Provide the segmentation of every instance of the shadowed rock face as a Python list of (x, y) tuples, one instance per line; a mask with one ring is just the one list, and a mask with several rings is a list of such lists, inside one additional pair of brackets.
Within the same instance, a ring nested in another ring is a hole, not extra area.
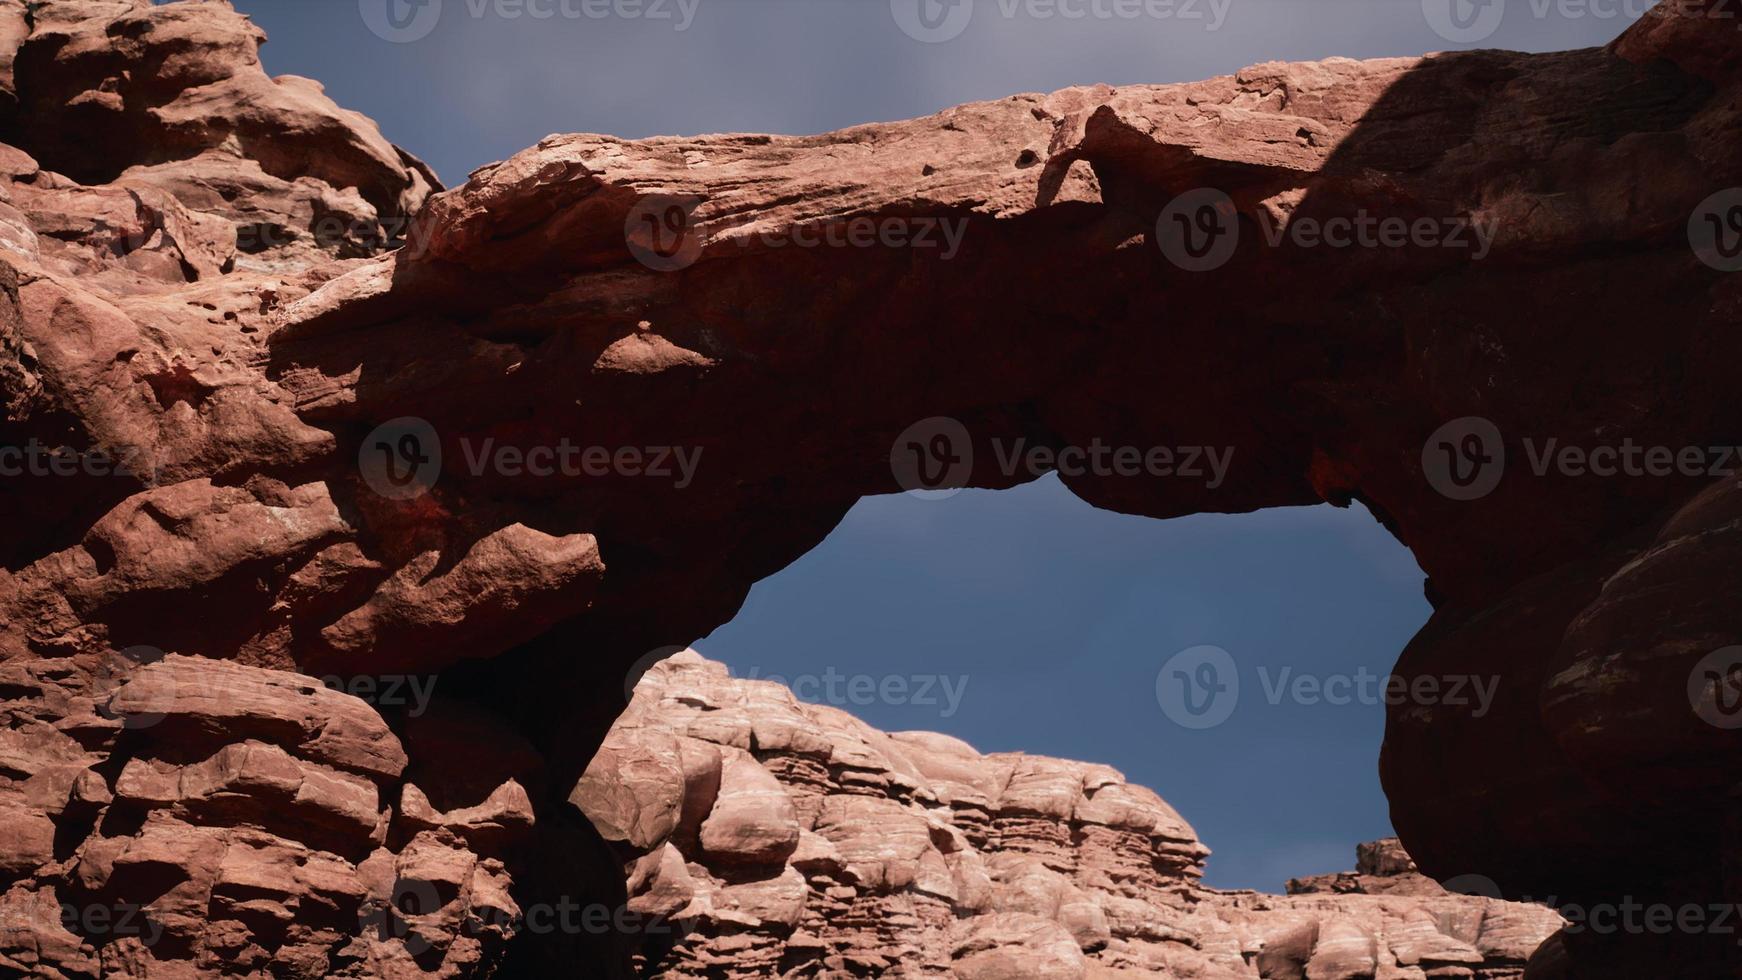
[[(1093, 505), (1158, 517), (1360, 499), (1421, 561), (1437, 611), (1397, 666), (1406, 679), (1499, 678), (1491, 710), (1416, 702), (1391, 709), (1381, 767), (1397, 830), (1429, 876), (1485, 875), (1505, 893), (1577, 904), (1734, 902), (1736, 737), (1689, 709), (1707, 655), (1737, 641), (1738, 480), (1713, 474), (1606, 479), (1531, 466), (1539, 447), (1736, 445), (1742, 279), (1716, 271), (1687, 246), (1690, 222), (1713, 192), (1742, 183), (1735, 25), (1695, 1), (1665, 5), (1608, 50), (1265, 65), (1192, 85), (1064, 89), (814, 137), (552, 138), (440, 195), (426, 169), (303, 80), (264, 76), (255, 29), (221, 3), (5, 0), (0, 37), (15, 47), (0, 109), (0, 444), (21, 476), (0, 479), (0, 674), (8, 909), (0, 952), (23, 970), (475, 976), (498, 962), (537, 977), (583, 957), (609, 974), (630, 955), (619, 933), (516, 928), (515, 910), (623, 903), (620, 862), (568, 799), (652, 650), (692, 640), (731, 618), (750, 585), (814, 546), (861, 495), (902, 488), (891, 449), (938, 434), (915, 424), (946, 415), (962, 425), (960, 482), (1004, 488), (1036, 475), (1000, 466), (998, 446), (1215, 446), (1234, 452), (1225, 481), (1085, 474), (1065, 482)], [(1540, 975), (1726, 975), (1735, 946), (1716, 934), (1595, 934), (1568, 934)], [(1491, 230), (1459, 247), (1314, 248), (1275, 231), (1367, 215)], [(1473, 415), (1495, 425), (1508, 467), (1487, 495), (1435, 490), (1436, 431)], [(1205, 186), (1221, 190), (1237, 244), (1219, 267), (1193, 272), (1170, 260), (1169, 202)], [(158, 939), (29, 914), (60, 903), (139, 910)], [(742, 835), (730, 819), (714, 828), (719, 846), (768, 862), (790, 842)], [(854, 244), (855, 229), (890, 227), (907, 240)], [(1729, 701), (1722, 669), (1693, 700)], [(774, 797), (767, 783), (739, 803), (750, 814)], [(418, 698), (385, 691), (440, 677)], [(574, 468), (539, 476), (565, 446)]]
[(667, 977), (830, 977), (891, 975), (946, 978), (1289, 977), (1519, 977), (1532, 953), (1564, 923), (1545, 907), (1449, 893), (1419, 873), (1396, 840), (1362, 845), (1359, 872), (1290, 883), (1290, 897), (1207, 889), (1198, 881), (1208, 849), (1165, 801), (1108, 767), (1016, 753), (983, 755), (955, 738), (928, 732), (882, 733), (834, 707), (802, 703), (779, 683), (729, 678), (726, 667), (685, 651), (647, 672), (571, 798), (628, 860), (626, 921), (642, 942), (636, 953), (645, 975)]

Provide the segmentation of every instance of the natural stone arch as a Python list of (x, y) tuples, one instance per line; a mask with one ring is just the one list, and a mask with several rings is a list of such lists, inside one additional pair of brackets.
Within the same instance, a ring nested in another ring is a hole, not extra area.
[[(487, 431), (509, 443), (701, 447), (708, 463), (684, 492), (626, 479), (553, 493), (530, 481), (484, 476), (436, 489), (490, 502), (448, 525), (456, 537), (487, 512), (553, 533), (594, 533), (607, 569), (587, 612), (509, 656), (563, 717), (580, 690), (599, 693), (581, 728), (595, 733), (618, 695), (620, 670), (644, 649), (691, 640), (728, 618), (750, 584), (810, 548), (861, 494), (893, 490), (889, 445), (915, 420), (949, 415), (973, 433), (982, 465), (994, 436), (1055, 445), (1235, 445), (1241, 457), (1227, 485), (1214, 493), (1177, 481), (1088, 478), (1069, 482), (1090, 504), (1159, 517), (1360, 498), (1381, 515), (1425, 567), (1437, 613), (1399, 663), (1404, 676), (1492, 671), (1505, 677), (1496, 711), (1484, 720), (1447, 708), (1392, 711), (1382, 769), (1398, 829), (1430, 873), (1489, 875), (1514, 893), (1596, 902), (1618, 895), (1724, 894), (1710, 870), (1723, 810), (1682, 794), (1654, 816), (1618, 799), (1615, 738), (1587, 722), (1662, 692), (1600, 693), (1579, 682), (1580, 664), (1630, 656), (1589, 636), (1630, 585), (1609, 577), (1663, 532), (1660, 548), (1714, 529), (1730, 489), (1695, 479), (1635, 483), (1525, 474), (1517, 439), (1586, 441), (1603, 431), (1666, 447), (1721, 441), (1736, 409), (1715, 368), (1732, 349), (1733, 287), (1688, 253), (1686, 219), (1735, 166), (1715, 122), (1730, 76), (1691, 60), (1703, 78), (1656, 59), (1664, 32), (1647, 23), (1620, 48), (1533, 57), (1482, 52), (1417, 60), (1262, 67), (1197, 85), (1030, 95), (817, 138), (551, 139), (431, 204), (405, 253), (312, 296), (273, 339), (273, 377), (299, 396), (351, 365), (361, 371), (342, 402), (303, 396), (303, 416), (338, 433), (342, 458), (372, 426), (397, 413), (428, 418), (447, 441)], [(1441, 219), (1477, 213), (1498, 222), (1493, 254), (1477, 261), (1455, 249), (1331, 250), (1264, 246), (1264, 223), (1363, 211)], [(1238, 207), (1244, 242), (1229, 265), (1199, 274), (1169, 266), (1151, 240), (1154, 217), (1175, 194), (1217, 187)], [(1438, 426), (1468, 415), (1493, 420), (1515, 456), (1513, 475), (1479, 501), (1449, 500), (1422, 475), (1422, 449)], [(965, 218), (962, 252), (946, 262), (915, 249), (771, 248), (799, 226), (862, 217)], [(688, 208), (688, 254), (665, 272), (628, 261), (621, 234), (650, 196)], [(1652, 709), (1664, 743), (1711, 745), (1672, 687), (1668, 707)], [(1635, 841), (1672, 830), (1688, 845), (1685, 873)], [(1018, 478), (977, 465), (971, 484), (997, 487)], [(1608, 189), (1652, 172), (1625, 207)], [(1688, 593), (1689, 616), (1720, 615)]]

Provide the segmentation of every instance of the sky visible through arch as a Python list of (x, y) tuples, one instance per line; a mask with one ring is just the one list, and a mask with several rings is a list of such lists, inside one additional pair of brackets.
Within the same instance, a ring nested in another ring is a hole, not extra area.
[[(1211, 884), (1277, 890), (1289, 876), (1350, 868), (1354, 843), (1390, 832), (1376, 768), (1385, 707), (1374, 696), (1339, 705), (1272, 692), (1305, 672), (1323, 683), (1383, 676), (1429, 612), (1415, 562), (1365, 511), (1315, 507), (1161, 522), (1093, 510), (1051, 477), (1005, 492), (968, 491), (941, 500), (903, 494), (863, 500), (828, 540), (787, 570), (757, 586), (739, 617), (697, 646), (741, 674), (802, 681), (811, 699), (835, 702), (881, 728), (944, 730), (986, 751), (1020, 750), (1111, 764), (1175, 804), (1214, 850)], [(919, 41), (902, 8), (927, 0), (521, 0), (387, 0), (235, 0), (272, 38), (262, 54), (269, 71), (318, 78), (337, 102), (374, 118), (389, 138), (429, 162), (449, 185), (551, 133), (589, 131), (632, 137), (726, 131), (804, 133), (926, 114), (957, 103), (1079, 84), (1191, 81), (1267, 60), (1401, 56), (1479, 46), (1554, 51), (1606, 43), (1650, 5), (1642, 0), (1012, 0), (954, 0), (972, 14)], [(1239, 700), (1223, 723), (1200, 731), (1177, 724), (1157, 701), (1156, 676), (1175, 653), (1203, 644), (1227, 650), (1241, 678)]]
[[(1279, 890), (1287, 877), (1352, 868), (1354, 843), (1391, 833), (1376, 767), (1385, 714), (1377, 682), (1429, 612), (1414, 559), (1362, 509), (1290, 508), (1245, 515), (1205, 515), (1162, 521), (1095, 510), (1050, 476), (1007, 491), (966, 491), (945, 499), (902, 494), (863, 499), (821, 547), (755, 589), (736, 619), (697, 645), (700, 652), (731, 665), (736, 675), (784, 679), (807, 700), (835, 704), (886, 730), (941, 730), (988, 751), (1021, 751), (1110, 764), (1174, 804), (1216, 853), (1208, 865), (1212, 885)], [(1157, 676), (1175, 654), (1203, 644), (1229, 651), (1241, 680), (1232, 715), (1211, 729), (1185, 728), (1161, 708)], [(1372, 703), (1303, 702), (1289, 693), (1302, 672), (1322, 679), (1371, 677)]]

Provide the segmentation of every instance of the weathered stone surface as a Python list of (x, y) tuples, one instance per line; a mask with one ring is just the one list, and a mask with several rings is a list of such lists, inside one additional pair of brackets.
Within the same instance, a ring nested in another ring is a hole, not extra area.
[[(1108, 767), (1019, 754), (982, 755), (958, 740), (925, 732), (884, 736), (864, 725), (844, 726), (838, 709), (802, 703), (775, 682), (731, 679), (722, 666), (685, 651), (651, 668), (570, 799), (624, 849), (630, 909), (683, 925), (669, 934), (647, 929), (639, 954), (656, 977), (754, 977), (777, 964), (783, 977), (834, 977), (842, 969), (939, 978), (1120, 977), (1408, 977), (1427, 969), (1490, 980), (1517, 977), (1536, 946), (1563, 924), (1551, 909), (1448, 893), (1418, 872), (1396, 840), (1360, 845), (1358, 872), (1290, 882), (1291, 896), (1220, 892), (1198, 882), (1207, 851), (1173, 808)], [(676, 746), (698, 740), (718, 745), (727, 763), (708, 777), (716, 813), (750, 814), (753, 846), (721, 849), (703, 823), (700, 837), (683, 835), (676, 817), (690, 777), (678, 764), (638, 765), (637, 744), (675, 756)], [(796, 846), (779, 859), (762, 847), (767, 828), (785, 826), (797, 813)], [(751, 732), (812, 733), (758, 746), (754, 756), (735, 747)], [(886, 753), (875, 768), (863, 768), (867, 743)], [(971, 802), (960, 798), (963, 785), (988, 788)]]
[(1435, 895), (1443, 894), (1444, 890), (1438, 882), (1421, 874), (1399, 840), (1392, 838), (1358, 845), (1355, 871), (1291, 879), (1287, 884), (1287, 893)]
[[(207, 182), (215, 192), (226, 182), (211, 178), (243, 163), (301, 189), (299, 195), (314, 202), (337, 189), (352, 189), (369, 207), (368, 217), (408, 215), (435, 184), (428, 170), (384, 139), (372, 122), (331, 102), (314, 80), (294, 76), (268, 77), (256, 53), (265, 35), (226, 4), (178, 3), (157, 7), (146, 0), (92, 1), (32, 4), (26, 31), (8, 37), (17, 104), (1, 121), (11, 143), (27, 146), (50, 168), (84, 182), (114, 181), (126, 167), (175, 161), (178, 180)], [(246, 209), (271, 195), (249, 194), (241, 208)], [(246, 210), (225, 217), (242, 218)]]
[(723, 757), (721, 769), (720, 787), (710, 811), (700, 827), (700, 841), (703, 852), (713, 861), (722, 865), (764, 865), (783, 864), (797, 848), (800, 827), (792, 802), (781, 785), (746, 752), (730, 752)]
[(314, 679), (232, 663), (171, 655), (130, 675), (107, 700), (106, 711), (135, 729), (167, 726), (180, 740), (180, 747), (189, 748), (192, 740), (230, 740), (234, 734), (252, 729), (290, 742), (305, 757), (343, 769), (381, 778), (397, 777), (405, 766), (404, 749), (380, 716), (366, 703), (330, 689)]
[[(1487, 876), (1503, 894), (1706, 906), (1734, 902), (1734, 734), (1688, 713), (1686, 680), (1738, 636), (1731, 481), (1708, 472), (1642, 479), (1531, 473), (1525, 444), (1707, 446), (1734, 443), (1742, 287), (1688, 249), (1690, 218), (1712, 193), (1742, 184), (1735, 22), (1692, 0), (1666, 2), (1608, 49), (1264, 65), (1189, 85), (1071, 88), (816, 136), (553, 137), (439, 195), (427, 170), (306, 80), (264, 74), (256, 29), (222, 2), (0, 1), (0, 448), (27, 451), (27, 477), (0, 480), (10, 531), (0, 542), (0, 674), (8, 799), (27, 809), (11, 861), (37, 861), (42, 818), (54, 825), (53, 857), (25, 873), (25, 893), (85, 896), (118, 860), (175, 943), (119, 935), (86, 951), (104, 972), (412, 970), (411, 932), (433, 970), (486, 971), (507, 934), (458, 935), (459, 906), (356, 948), (297, 901), (241, 899), (209, 927), (194, 915), (240, 826), (194, 823), (115, 792), (132, 762), (185, 770), (252, 742), (371, 783), (383, 815), (412, 782), (431, 803), (414, 821), (334, 822), (343, 861), (374, 847), (386, 881), (404, 849), (430, 834), (478, 860), (471, 893), (497, 905), (622, 904), (614, 856), (567, 802), (623, 704), (623, 676), (652, 649), (689, 642), (731, 618), (751, 584), (811, 549), (861, 495), (900, 489), (889, 448), (916, 421), (948, 415), (970, 431), (973, 486), (1007, 487), (1037, 474), (1000, 470), (991, 443), (1225, 446), (1235, 461), (1222, 483), (1083, 473), (1065, 482), (1091, 505), (1155, 517), (1361, 500), (1416, 554), (1437, 611), (1397, 665), (1405, 680), (1477, 675), (1500, 681), (1490, 712), (1443, 704), (1393, 706), (1381, 766), (1398, 831), (1429, 877)], [(967, 856), (996, 836), (1055, 873), (1186, 881), (1203, 856), (1176, 813), (1090, 769), (1076, 801), (1069, 769), (874, 733), (842, 713), (818, 710), (800, 727), (760, 700), (691, 718), (672, 755), (683, 786), (655, 819), (628, 795), (618, 840), (701, 842), (735, 752), (778, 757), (797, 823), (719, 888), (691, 873), (696, 900), (759, 883), (711, 914), (761, 922), (797, 859), (850, 888), (854, 860), (807, 839), (834, 787), (948, 812), (911, 887), (847, 909), (870, 950), (960, 907), (995, 903), (1001, 881)], [(401, 704), (329, 705), (345, 723), (327, 737), (277, 706), (150, 698), (129, 679), (183, 659), (272, 671), (267, 699), (296, 705), (314, 676), (441, 675), (436, 713), (513, 748), (491, 762)], [(1733, 942), (1588, 932), (1563, 936), (1549, 958), (1584, 976), (1637, 976), (1672, 958), (1687, 977), (1734, 973)], [(1469, 249), (1270, 246), (1268, 231), (1366, 215), (1491, 227), (1480, 258)], [(1457, 501), (1423, 473), (1423, 444), (1450, 420), (1492, 420), (1513, 462), (1492, 494)], [(1199, 186), (1224, 191), (1242, 234), (1225, 266), (1191, 273), (1163, 257), (1156, 218), (1176, 196)], [(797, 239), (884, 221), (954, 223), (954, 247), (785, 247)], [(549, 930), (519, 945), (523, 970), (552, 972), (582, 956), (620, 974), (618, 938)], [(443, 459), (410, 493), (379, 492), (365, 457), (434, 458), (386, 422), (426, 422)], [(503, 837), (466, 815), (513, 779), (540, 819)], [(606, 451), (613, 464), (573, 479), (526, 465), (563, 446)], [(1111, 900), (1101, 909), (1119, 951), (1119, 921), (1158, 937), (1192, 930)], [(16, 960), (84, 970), (52, 931), (29, 930)], [(826, 970), (876, 973), (882, 953), (833, 961), (807, 922), (781, 948), (814, 950)], [(733, 961), (779, 968), (781, 952), (743, 927)], [(1198, 929), (1203, 949), (1240, 959), (1235, 934)], [(677, 241), (654, 241), (644, 219), (676, 215)], [(658, 447), (683, 450), (685, 465), (649, 473)], [(394, 758), (358, 731), (405, 733)]]
[(402, 797), (398, 818), (410, 832), (445, 829), (475, 845), (483, 845), (486, 850), (499, 850), (504, 842), (525, 836), (536, 822), (536, 817), (525, 789), (512, 779), (498, 786), (481, 804), (442, 812), (436, 810), (425, 795), (414, 784), (406, 783)]
[(0, 796), (0, 872), (20, 878), (53, 860), (54, 825), (47, 815), (29, 804), (20, 794)]

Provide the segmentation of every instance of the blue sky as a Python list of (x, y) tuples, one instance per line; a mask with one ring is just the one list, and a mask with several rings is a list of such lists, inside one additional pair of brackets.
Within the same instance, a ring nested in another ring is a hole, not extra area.
[[(898, 494), (864, 499), (823, 545), (755, 589), (737, 618), (697, 646), (744, 676), (810, 678), (809, 700), (828, 700), (885, 729), (943, 730), (988, 751), (1017, 750), (1108, 763), (1168, 798), (1216, 852), (1208, 879), (1216, 885), (1276, 889), (1291, 875), (1352, 868), (1354, 843), (1391, 833), (1375, 767), (1384, 718), (1382, 705), (1271, 704), (1265, 689), (1288, 667), (1322, 676), (1385, 673), (1429, 612), (1415, 560), (1364, 511), (1317, 507), (1159, 521), (1095, 510), (1049, 477), (1009, 491), (966, 491), (946, 499)], [(1215, 728), (1193, 731), (1173, 722), (1157, 702), (1157, 674), (1175, 653), (1201, 645), (1219, 646), (1232, 656), (1242, 682), (1233, 714)], [(825, 680), (830, 669), (840, 676), (903, 677), (907, 693), (885, 703), (838, 681), (832, 699)], [(926, 704), (920, 690), (928, 675), (940, 675)]]
[[(967, 491), (942, 500), (906, 494), (863, 500), (828, 540), (790, 568), (757, 586), (739, 617), (697, 646), (743, 675), (809, 678), (813, 699), (833, 700), (881, 728), (949, 731), (986, 751), (1019, 750), (1110, 763), (1174, 803), (1213, 849), (1211, 884), (1278, 890), (1287, 877), (1352, 867), (1354, 843), (1390, 833), (1376, 768), (1385, 708), (1376, 702), (1335, 705), (1268, 696), (1285, 669), (1323, 679), (1385, 674), (1428, 612), (1414, 560), (1363, 511), (1319, 507), (1160, 522), (1095, 511), (1048, 477), (1010, 492)], [(1435, 5), (1466, 0), (1154, 0), (979, 0), (951, 39), (931, 44), (904, 33), (890, 0), (424, 0), (426, 8), (401, 7), (403, 32), (380, 18), (390, 0), (236, 0), (272, 37), (263, 54), (269, 71), (319, 78), (338, 102), (376, 118), (389, 138), (429, 161), (449, 184), (554, 132), (594, 131), (630, 136), (730, 131), (801, 133), (924, 114), (961, 102), (1088, 83), (1183, 82), (1267, 60), (1405, 55), (1474, 46), (1553, 51), (1605, 43), (1644, 5), (1636, 0), (1562, 8), (1557, 0), (1517, 0), (1465, 11), (1472, 41), (1434, 31)], [(1198, 731), (1175, 723), (1157, 699), (1157, 675), (1176, 653), (1205, 644), (1226, 650), (1242, 686), (1229, 717)], [(875, 684), (892, 696), (863, 698), (864, 684)]]

